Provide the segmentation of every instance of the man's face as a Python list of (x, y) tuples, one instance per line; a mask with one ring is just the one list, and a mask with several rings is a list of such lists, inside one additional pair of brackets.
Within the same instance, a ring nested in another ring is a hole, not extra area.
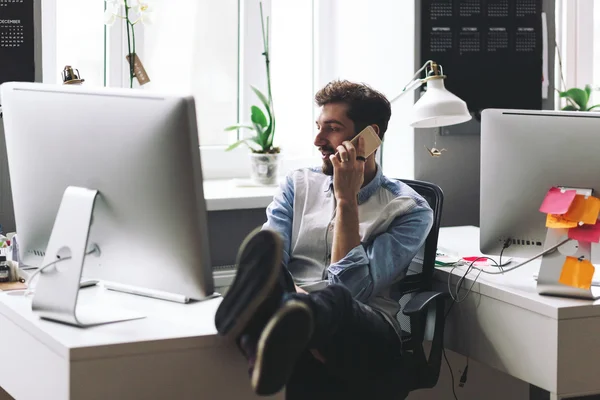
[(329, 158), (330, 155), (335, 153), (337, 147), (347, 140), (351, 140), (355, 135), (355, 131), (354, 122), (347, 117), (347, 105), (343, 103), (330, 103), (321, 107), (321, 112), (316, 122), (318, 133), (314, 142), (321, 152), (323, 161), (322, 168), (323, 173), (327, 175), (333, 175), (333, 166)]

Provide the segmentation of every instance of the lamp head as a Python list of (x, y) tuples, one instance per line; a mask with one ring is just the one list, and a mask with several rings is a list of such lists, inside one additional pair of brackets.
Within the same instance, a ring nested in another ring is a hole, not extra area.
[(427, 89), (418, 101), (413, 105), (413, 114), (411, 119), (410, 126), (418, 128), (428, 128), (452, 125), (469, 121), (472, 117), (468, 110), (466, 102), (465, 102), (445, 88), (444, 81), (446, 77), (443, 73), (441, 66), (434, 62), (430, 61), (425, 65), (429, 67), (426, 71), (427, 77), (421, 81), (427, 84)]

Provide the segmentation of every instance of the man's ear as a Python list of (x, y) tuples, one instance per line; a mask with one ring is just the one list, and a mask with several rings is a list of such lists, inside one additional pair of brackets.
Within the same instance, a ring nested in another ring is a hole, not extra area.
[(371, 126), (379, 137), (381, 140), (381, 137), (379, 127), (377, 124), (372, 124)]

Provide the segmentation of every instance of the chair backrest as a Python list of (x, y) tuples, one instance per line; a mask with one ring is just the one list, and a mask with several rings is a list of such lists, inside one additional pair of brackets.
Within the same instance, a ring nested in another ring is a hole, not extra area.
[[(400, 180), (409, 186), (425, 199), (433, 210), (433, 224), (424, 244), (411, 264), (407, 275), (400, 281), (393, 286), (391, 296), (400, 302), (401, 307), (405, 304), (418, 292), (431, 290), (433, 273), (435, 268), (438, 238), (441, 220), (443, 201), (443, 193), (440, 187), (432, 183), (422, 181), (410, 180)], [(410, 334), (410, 323), (407, 317), (400, 312), (397, 317), (403, 330)]]

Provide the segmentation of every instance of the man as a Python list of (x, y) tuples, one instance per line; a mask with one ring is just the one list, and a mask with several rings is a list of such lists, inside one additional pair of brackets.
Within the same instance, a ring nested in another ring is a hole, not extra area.
[(317, 122), (318, 133), (314, 143), (322, 154), (323, 168), (298, 170), (289, 175), (267, 209), (267, 221), (260, 232), (250, 235), (239, 250), (237, 276), (217, 312), (215, 322), (220, 334), (233, 336), (249, 361), (252, 387), (259, 394), (274, 394), (286, 386), (287, 399), (348, 399), (357, 398), (398, 399), (407, 394), (406, 383), (410, 372), (404, 370), (399, 325), (395, 317), (399, 309), (398, 303), (389, 298), (390, 285), (404, 277), (412, 259), (424, 242), (432, 224), (432, 212), (425, 200), (405, 184), (384, 177), (374, 155), (364, 158), (364, 140), (355, 147), (349, 141), (369, 124), (383, 139), (391, 113), (390, 103), (382, 94), (365, 85), (342, 81), (332, 81), (314, 96), (321, 112)]

